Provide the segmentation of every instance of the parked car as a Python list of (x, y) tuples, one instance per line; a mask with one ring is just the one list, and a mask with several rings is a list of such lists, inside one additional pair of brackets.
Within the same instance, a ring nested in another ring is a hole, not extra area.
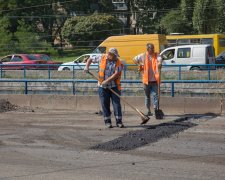
[[(49, 55), (43, 54), (33, 54), (33, 55), (41, 60), (43, 60), (47, 62), (47, 64), (51, 65), (53, 65), (49, 67), (52, 69), (58, 69), (58, 67), (63, 63), (61, 62), (53, 61), (51, 57)], [(48, 66), (45, 67), (48, 69)]]
[[(36, 57), (30, 54), (11, 54), (13, 55), (8, 55), (0, 59), (0, 64), (2, 64), (2, 69), (25, 69), (23, 68), (30, 69), (41, 69), (44, 67), (40, 65), (42, 64), (46, 64), (47, 62)], [(29, 66), (24, 66), (27, 65)]]
[(217, 66), (217, 68), (225, 68), (225, 55), (225, 51), (223, 52), (216, 57), (216, 59), (215, 63), (218, 64), (223, 64), (224, 66)]
[[(80, 70), (82, 66), (82, 68), (84, 68), (86, 64), (87, 59), (91, 57), (93, 58), (93, 57), (101, 55), (102, 54), (84, 54), (77, 58), (73, 61), (61, 64), (61, 66), (59, 66), (58, 71), (73, 71), (73, 67), (75, 71), (76, 70)], [(90, 67), (90, 69), (95, 70), (99, 69), (98, 68), (98, 64), (91, 64)]]
[[(200, 65), (211, 64), (215, 64), (215, 62), (214, 49), (212, 45), (183, 45), (185, 46), (181, 46), (171, 47), (164, 50), (160, 53), (163, 59), (163, 65), (191, 65), (189, 66), (183, 67), (182, 70), (201, 70), (208, 69), (208, 67), (206, 66), (198, 66)], [(167, 70), (171, 70), (178, 69), (178, 67), (165, 67), (162, 69)], [(211, 67), (211, 69), (215, 69), (215, 67)]]

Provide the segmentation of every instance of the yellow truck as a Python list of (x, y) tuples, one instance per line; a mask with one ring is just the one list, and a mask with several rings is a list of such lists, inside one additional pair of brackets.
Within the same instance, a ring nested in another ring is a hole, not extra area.
[(165, 35), (155, 34), (145, 34), (141, 35), (131, 35), (113, 36), (109, 37), (102, 42), (94, 51), (93, 53), (104, 53), (108, 52), (109, 48), (113, 47), (117, 48), (120, 56), (120, 59), (126, 62), (126, 64), (134, 64), (133, 62), (133, 58), (137, 55), (146, 51), (146, 43), (150, 43), (154, 44), (155, 48), (155, 51), (159, 53), (165, 48), (167, 44), (166, 37)]

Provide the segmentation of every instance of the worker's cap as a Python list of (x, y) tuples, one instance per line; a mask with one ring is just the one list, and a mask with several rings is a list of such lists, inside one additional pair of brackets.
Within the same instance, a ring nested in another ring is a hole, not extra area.
[(147, 43), (146, 47), (148, 51), (148, 49), (154, 49), (154, 45), (151, 43)]
[(109, 51), (109, 53), (113, 54), (117, 57), (120, 57), (118, 53), (118, 50), (115, 48), (110, 48)]

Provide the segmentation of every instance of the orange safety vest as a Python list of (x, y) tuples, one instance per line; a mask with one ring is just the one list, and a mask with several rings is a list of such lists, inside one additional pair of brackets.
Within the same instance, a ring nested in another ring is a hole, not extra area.
[(159, 85), (160, 82), (158, 67), (158, 62), (157, 58), (158, 54), (156, 53), (154, 53), (153, 57), (152, 55), (152, 59), (153, 60), (149, 61), (149, 54), (147, 51), (144, 56), (145, 57), (144, 61), (144, 65), (143, 69), (144, 67), (143, 78), (143, 82), (144, 84), (148, 84), (149, 82), (149, 68), (152, 67), (154, 74), (156, 80)]
[[(106, 66), (107, 62), (107, 55), (103, 55), (99, 66), (99, 76), (98, 78), (99, 82), (103, 82), (104, 81), (105, 73)], [(121, 71), (118, 78), (115, 80), (115, 82), (118, 88), (118, 90), (121, 90), (121, 85), (120, 78), (121, 80), (122, 71)], [(121, 66), (123, 67), (123, 65), (119, 59), (117, 59), (116, 66), (117, 69), (120, 65)]]

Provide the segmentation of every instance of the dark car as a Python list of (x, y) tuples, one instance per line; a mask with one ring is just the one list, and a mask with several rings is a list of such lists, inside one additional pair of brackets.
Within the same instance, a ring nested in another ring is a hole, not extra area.
[(58, 67), (63, 63), (61, 62), (53, 61), (51, 57), (45, 54), (33, 54), (34, 56), (41, 60), (42, 60), (46, 61), (48, 65), (53, 65), (51, 66), (46, 66), (46, 68), (50, 67), (50, 69), (58, 69)]
[(0, 59), (1, 68), (4, 69), (14, 69), (18, 70), (23, 69), (41, 69), (44, 67), (40, 64), (46, 64), (46, 61), (42, 60), (32, 55), (28, 54), (11, 54), (13, 55), (8, 55)]
[(217, 68), (225, 68), (225, 55), (225, 51), (223, 52), (216, 57), (216, 59), (215, 63), (218, 64), (223, 64), (224, 66), (217, 66)]

